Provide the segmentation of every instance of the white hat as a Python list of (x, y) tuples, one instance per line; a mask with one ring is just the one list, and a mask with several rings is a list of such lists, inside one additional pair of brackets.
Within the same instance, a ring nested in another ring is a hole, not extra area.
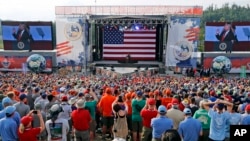
[(76, 107), (79, 108), (84, 108), (85, 104), (85, 99), (79, 99), (76, 103)]
[(63, 92), (67, 89), (65, 87), (61, 87), (59, 90), (62, 92)]

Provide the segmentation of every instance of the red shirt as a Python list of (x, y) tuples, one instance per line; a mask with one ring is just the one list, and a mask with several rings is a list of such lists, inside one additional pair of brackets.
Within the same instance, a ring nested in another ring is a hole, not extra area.
[(88, 110), (82, 109), (76, 109), (78, 110), (74, 110), (71, 115), (73, 123), (73, 126), (76, 130), (80, 131), (84, 131), (89, 129), (89, 125), (91, 120), (91, 116)]
[(25, 129), (23, 133), (20, 133), (18, 129), (18, 133), (19, 141), (37, 141), (37, 135), (39, 135), (41, 130), (41, 128), (37, 127), (39, 128), (31, 128)]
[(158, 113), (157, 110), (152, 110), (144, 109), (141, 111), (141, 115), (143, 122), (143, 126), (150, 128), (151, 128), (151, 119), (156, 117)]

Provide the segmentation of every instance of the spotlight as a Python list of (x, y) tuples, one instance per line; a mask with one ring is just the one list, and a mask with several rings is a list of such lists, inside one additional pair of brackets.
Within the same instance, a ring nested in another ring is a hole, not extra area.
[(124, 29), (127, 29), (129, 27), (125, 26)]
[(139, 26), (135, 26), (135, 29), (138, 30), (140, 29)]

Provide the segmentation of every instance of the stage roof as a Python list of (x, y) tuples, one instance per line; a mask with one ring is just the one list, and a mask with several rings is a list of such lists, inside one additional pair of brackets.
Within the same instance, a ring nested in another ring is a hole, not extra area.
[(129, 16), (134, 15), (176, 15), (195, 16), (201, 16), (203, 12), (202, 7), (203, 6), (56, 6), (55, 9), (55, 14), (59, 16), (60, 15), (125, 15)]

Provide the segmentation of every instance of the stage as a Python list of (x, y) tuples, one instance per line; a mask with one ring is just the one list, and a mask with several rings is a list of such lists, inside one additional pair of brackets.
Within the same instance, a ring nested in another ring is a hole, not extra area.
[(120, 63), (117, 61), (108, 61), (102, 60), (104, 61), (96, 61), (91, 65), (95, 66), (96, 70), (96, 74), (99, 75), (106, 77), (119, 78), (117, 77), (141, 76), (139, 77), (147, 76), (149, 76), (148, 77), (158, 73), (159, 72), (159, 68), (163, 65), (162, 64), (161, 62), (153, 61), (139, 61), (136, 63)]
[(154, 67), (159, 67), (164, 64), (162, 62), (154, 61), (139, 61), (135, 63), (120, 63), (117, 61), (109, 61), (103, 60), (101, 61), (94, 61), (95, 66), (98, 67), (104, 66), (109, 67), (113, 66), (114, 67), (129, 67), (133, 68), (142, 67), (149, 67), (147, 68)]

